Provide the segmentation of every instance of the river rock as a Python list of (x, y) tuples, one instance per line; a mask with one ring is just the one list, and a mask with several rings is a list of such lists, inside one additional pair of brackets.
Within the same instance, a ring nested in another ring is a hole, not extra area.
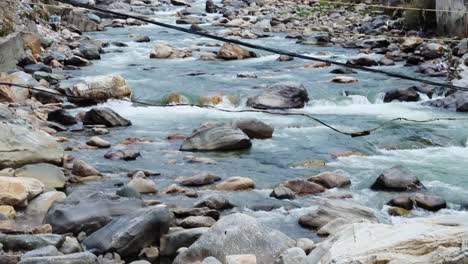
[(186, 247), (190, 246), (196, 241), (205, 233), (210, 229), (206, 227), (198, 227), (200, 228), (183, 229), (176, 231), (171, 232), (162, 236), (160, 240), (160, 254), (163, 256), (174, 256), (179, 248)]
[(143, 207), (144, 203), (139, 199), (119, 197), (119, 196), (93, 192), (80, 193), (73, 193), (64, 200), (54, 203), (47, 213), (47, 217), (45, 222), (51, 224), (55, 233), (72, 233), (77, 234), (83, 231), (89, 234), (109, 223), (112, 218), (128, 214)]
[(413, 194), (404, 194), (397, 196), (387, 203), (390, 205), (395, 206), (403, 208), (407, 210), (412, 210), (414, 205), (423, 209), (430, 211), (437, 211), (447, 207), (447, 204), (445, 200), (441, 198), (436, 196), (419, 193)]
[(445, 51), (445, 47), (439, 44), (435, 43), (426, 43), (428, 44), (421, 45), (419, 48), (421, 54), (426, 60), (435, 59), (439, 58), (443, 56)]
[(83, 125), (103, 125), (107, 127), (131, 126), (131, 121), (124, 118), (112, 110), (112, 109), (105, 107), (101, 108), (93, 108), (86, 113), (83, 118)]
[(214, 13), (218, 12), (219, 8), (216, 6), (212, 0), (207, 0), (205, 4), (205, 11), (208, 13)]
[(248, 136), (239, 129), (235, 128), (229, 125), (221, 124), (212, 126), (202, 127), (198, 129), (183, 142), (180, 148), (181, 151), (212, 151), (235, 150), (239, 150), (249, 148), (251, 147), (251, 142)]
[(328, 44), (331, 40), (331, 37), (329, 33), (325, 32), (318, 32), (316, 33), (308, 34), (300, 37), (297, 43), (305, 45), (324, 45)]
[(150, 179), (134, 178), (126, 185), (131, 188), (140, 193), (156, 193), (157, 191), (156, 183)]
[(93, 167), (84, 161), (82, 160), (78, 160), (78, 159), (73, 162), (72, 174), (78, 176), (82, 177), (95, 176), (101, 175), (101, 173)]
[(307, 91), (303, 85), (295, 82), (281, 82), (267, 87), (265, 91), (258, 95), (248, 98), (247, 105), (253, 108), (262, 109), (278, 109), (299, 108), (303, 108), (305, 104), (309, 99)]
[(355, 78), (347, 76), (336, 76), (338, 77), (334, 77), (331, 81), (331, 82), (338, 83), (354, 83), (359, 82), (359, 80)]
[(86, 144), (90, 146), (94, 146), (100, 148), (108, 148), (112, 145), (109, 142), (97, 136), (93, 136), (88, 140)]
[(66, 178), (62, 170), (58, 167), (54, 165), (45, 163), (26, 165), (14, 171), (14, 177), (23, 177), (36, 179), (40, 181), (48, 188), (62, 188), (65, 186)]
[(88, 66), (92, 63), (90, 61), (86, 59), (76, 55), (72, 55), (71, 57), (65, 59), (64, 64), (69, 66), (73, 66), (82, 67)]
[(66, 197), (65, 193), (56, 191), (50, 191), (42, 194), (30, 201), (30, 203), (26, 209), (25, 214), (28, 218), (32, 220), (34, 224), (38, 226), (42, 224), (49, 209), (55, 202), (61, 201), (65, 199)]
[(404, 167), (400, 165), (391, 168), (385, 171), (379, 176), (371, 187), (371, 189), (375, 190), (394, 191), (409, 191), (414, 190), (423, 189), (424, 187), (420, 181), (411, 171)]
[(75, 117), (74, 117), (65, 110), (63, 109), (59, 109), (48, 113), (48, 115), (47, 120), (50, 121), (54, 122), (67, 126), (77, 124)]
[(179, 225), (184, 228), (191, 228), (206, 227), (210, 227), (216, 223), (216, 220), (211, 217), (207, 216), (189, 216), (181, 221)]
[(78, 253), (60, 256), (53, 256), (39, 257), (27, 258), (22, 260), (17, 264), (101, 264), (97, 257), (93, 254), (89, 252), (84, 252), (82, 253)]
[(390, 200), (387, 204), (393, 206), (399, 207), (408, 210), (412, 210), (414, 205), (414, 202), (410, 195), (406, 194), (402, 194)]
[(24, 69), (25, 72), (30, 74), (34, 74), (36, 72), (40, 71), (50, 73), (52, 73), (52, 69), (46, 65), (45, 65), (42, 63), (38, 63), (36, 64), (30, 64), (25, 66)]
[(31, 178), (19, 177), (6, 177), (0, 176), (0, 205), (23, 206), (27, 204), (27, 201), (32, 199), (37, 196), (44, 191), (45, 187), (43, 183), (36, 179)]
[(233, 191), (249, 189), (255, 188), (255, 184), (253, 180), (249, 178), (237, 176), (233, 176), (235, 177), (230, 177), (224, 180), (215, 187), (216, 190), (225, 190)]
[(422, 38), (418, 37), (407, 37), (409, 38), (405, 38), (404, 42), (400, 45), (400, 49), (405, 52), (413, 52), (417, 47), (421, 45), (424, 41)]
[(279, 199), (294, 199), (295, 197), (295, 192), (281, 184), (276, 187), (275, 187), (270, 195), (270, 197), (273, 197)]
[(159, 240), (161, 236), (167, 233), (173, 216), (166, 206), (152, 206), (154, 207), (143, 208), (129, 214), (113, 220), (107, 225), (90, 235), (83, 241), (83, 245), (88, 249), (93, 249), (101, 253), (113, 251), (124, 257), (129, 256), (137, 256), (141, 249)]
[(126, 148), (118, 148), (112, 149), (105, 153), (104, 157), (107, 159), (114, 160), (119, 160), (130, 161), (135, 160), (139, 157), (141, 157), (141, 156), (140, 152), (132, 148), (124, 147)]
[(185, 218), (191, 216), (208, 216), (216, 220), (219, 219), (220, 214), (219, 211), (205, 207), (197, 207), (193, 208), (179, 208), (173, 209), (173, 212), (176, 218)]
[(150, 36), (144, 35), (136, 35), (134, 36), (133, 37), (135, 42), (140, 43), (150, 42), (152, 40), (148, 37)]
[[(0, 102), (23, 102), (29, 98), (29, 90), (15, 86), (12, 86), (0, 85)], [(0, 81), (2, 82), (22, 84), (23, 85), (27, 85), (27, 83), (23, 80), (17, 76), (11, 75), (4, 73), (0, 73)]]
[(14, 168), (20, 167), (27, 164), (44, 162), (49, 163), (60, 164), (64, 153), (62, 148), (53, 137), (44, 132), (31, 130), (21, 126), (4, 123), (0, 123), (0, 169), (11, 167)]
[(184, 186), (202, 186), (212, 184), (222, 179), (218, 176), (207, 173), (201, 173), (203, 174), (198, 174), (193, 176), (187, 177), (180, 181), (180, 184)]
[(205, 258), (202, 262), (201, 264), (223, 264), (220, 261), (215, 258), (210, 256), (210, 257)]
[(16, 213), (15, 208), (9, 205), (0, 205), (0, 218), (2, 218), (2, 216), (7, 219), (13, 219), (16, 217)]
[(0, 242), (3, 246), (3, 250), (12, 250), (16, 251), (23, 250), (27, 251), (45, 247), (51, 245), (55, 247), (60, 247), (64, 240), (64, 236), (53, 234), (35, 234), (31, 235), (27, 234), (21, 235), (15, 235), (1, 234), (0, 232)]
[(95, 45), (90, 43), (88, 43), (80, 45), (79, 50), (85, 59), (92, 60), (99, 60), (101, 59), (99, 47)]
[(234, 206), (229, 200), (224, 197), (220, 195), (212, 195), (203, 199), (195, 204), (194, 207), (207, 207), (211, 209), (219, 210), (223, 210), (233, 208)]
[(150, 58), (159, 59), (169, 59), (192, 57), (192, 53), (190, 50), (178, 49), (166, 44), (159, 44), (155, 46), (150, 55)]
[(65, 94), (69, 96), (76, 97), (80, 97), (79, 99), (69, 98), (72, 102), (79, 104), (94, 104), (99, 102), (103, 102), (109, 99), (117, 99), (129, 97), (132, 95), (131, 89), (127, 82), (121, 75), (115, 74), (111, 74), (109, 75), (103, 75), (83, 78), (80, 82), (72, 86), (65, 89)]
[(295, 179), (293, 180), (289, 180), (282, 183), (285, 187), (293, 191), (295, 194), (300, 195), (315, 194), (323, 192), (327, 189), (318, 184), (301, 179)]
[(419, 101), (420, 97), (419, 93), (418, 93), (414, 87), (410, 87), (408, 88), (401, 88), (388, 91), (385, 93), (384, 102), (387, 103), (391, 102), (395, 100), (403, 102), (414, 102)]
[(306, 254), (302, 248), (297, 247), (293, 247), (288, 249), (281, 254), (276, 260), (274, 264), (303, 264), (303, 262), (307, 255)]
[(451, 110), (453, 111), (464, 112), (468, 112), (468, 92), (458, 91), (456, 92), (451, 94), (444, 98), (438, 99), (431, 101), (424, 102), (423, 105), (426, 105), (434, 107), (438, 107)]
[(256, 256), (258, 264), (269, 264), (274, 263), (275, 259), (286, 249), (295, 244), (295, 241), (279, 231), (270, 228), (260, 223), (254, 218), (244, 214), (237, 213), (223, 217), (185, 251), (178, 255), (174, 261), (174, 264), (179, 264), (200, 261), (209, 256), (213, 256), (223, 262), (227, 261), (226, 257), (230, 255), (253, 254)]
[(273, 134), (274, 130), (274, 128), (261, 121), (257, 119), (243, 119), (237, 120), (233, 122), (233, 126), (240, 129), (252, 139), (264, 139), (271, 138)]
[(347, 62), (347, 64), (351, 64), (356, 65), (369, 67), (372, 66), (377, 66), (378, 64), (376, 60), (369, 56), (365, 55), (362, 55), (355, 58), (349, 59)]
[(285, 61), (290, 61), (294, 60), (294, 57), (293, 57), (286, 55), (280, 55), (277, 60), (278, 61), (284, 62)]
[(51, 245), (47, 246), (30, 251), (29, 251), (22, 255), (22, 258), (23, 260), (28, 258), (37, 257), (54, 256), (58, 256), (62, 255), (55, 246)]
[(311, 239), (307, 238), (301, 238), (296, 241), (296, 246), (300, 248), (307, 254), (309, 254), (316, 246), (316, 244)]
[(224, 43), (222, 47), (218, 52), (217, 54), (217, 58), (227, 60), (235, 60), (249, 58), (257, 57), (257, 55), (253, 52), (247, 50), (236, 44), (232, 43)]
[(330, 172), (325, 172), (309, 178), (308, 177), (308, 181), (314, 182), (321, 185), (326, 188), (329, 189), (339, 187), (343, 187), (351, 184), (351, 182), (349, 178), (345, 176), (338, 174)]
[(337, 74), (357, 74), (357, 72), (356, 71), (349, 68), (343, 67), (342, 68), (338, 68), (331, 71), (330, 72), (330, 73)]

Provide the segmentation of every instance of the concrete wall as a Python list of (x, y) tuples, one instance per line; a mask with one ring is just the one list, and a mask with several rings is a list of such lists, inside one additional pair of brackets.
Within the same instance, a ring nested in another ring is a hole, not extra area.
[[(437, 12), (437, 31), (439, 35), (443, 35), (464, 37), (468, 37), (468, 15), (463, 13), (445, 12)], [(468, 0), (436, 0), (436, 9), (441, 10), (453, 10), (468, 11)]]

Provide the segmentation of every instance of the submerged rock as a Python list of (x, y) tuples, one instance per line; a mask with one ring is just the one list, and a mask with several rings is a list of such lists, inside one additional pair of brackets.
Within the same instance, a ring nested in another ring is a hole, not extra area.
[(218, 52), (217, 54), (217, 58), (227, 60), (235, 60), (249, 58), (257, 57), (257, 55), (253, 52), (247, 50), (236, 44), (230, 43), (224, 43), (222, 47)]
[(121, 160), (130, 161), (135, 160), (139, 157), (141, 157), (141, 156), (140, 152), (132, 148), (115, 148), (117, 149), (112, 149), (107, 152), (104, 156), (106, 159), (115, 160)]
[(212, 256), (223, 262), (226, 262), (226, 257), (230, 255), (253, 254), (256, 256), (258, 264), (269, 264), (274, 263), (275, 259), (286, 249), (295, 244), (295, 241), (279, 231), (270, 228), (260, 223), (254, 218), (244, 214), (235, 213), (222, 218), (185, 251), (179, 254), (174, 261), (174, 264), (178, 264), (202, 261), (208, 256)]
[(371, 187), (371, 189), (375, 190), (394, 191), (408, 191), (422, 189), (424, 188), (423, 184), (420, 181), (412, 172), (403, 166), (399, 165), (400, 166), (395, 166), (385, 171), (379, 176)]
[(231, 127), (233, 126), (221, 124), (223, 125), (218, 125), (199, 128), (183, 142), (180, 148), (181, 151), (212, 151), (235, 150), (239, 150), (249, 148), (251, 147), (251, 142), (248, 136), (239, 129)]
[(279, 109), (298, 108), (302, 108), (306, 105), (304, 104), (309, 101), (309, 99), (307, 91), (303, 85), (298, 83), (292, 82), (281, 82), (267, 87), (265, 91), (258, 95), (248, 98), (247, 103), (248, 106), (259, 109)]
[(122, 117), (111, 109), (106, 107), (102, 108), (94, 108), (87, 112), (86, 113), (83, 118), (83, 125), (103, 125), (109, 127), (130, 126), (132, 122)]

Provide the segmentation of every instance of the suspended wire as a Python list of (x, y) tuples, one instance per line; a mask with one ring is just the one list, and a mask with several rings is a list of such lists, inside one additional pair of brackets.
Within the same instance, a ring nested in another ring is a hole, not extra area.
[[(367, 130), (357, 131), (353, 132), (341, 130), (314, 116), (308, 113), (302, 112), (279, 111), (255, 109), (245, 109), (235, 110), (219, 108), (212, 105), (190, 104), (158, 104), (147, 102), (132, 98), (120, 99), (121, 100), (145, 106), (158, 107), (182, 107), (184, 106), (201, 108), (210, 109), (223, 112), (236, 113), (261, 113), (273, 115), (288, 116), (302, 116), (312, 120), (338, 133), (353, 137), (353, 138), (358, 137), (368, 136), (377, 131), (396, 122), (403, 121), (417, 123), (427, 123), (439, 121), (455, 121), (468, 120), (468, 117), (464, 118), (446, 117), (426, 119), (424, 120), (417, 120), (401, 117), (396, 118), (386, 121), (375, 127)], [(0, 82), (1, 85), (18, 87), (24, 89), (28, 89), (42, 93), (44, 93), (71, 99), (87, 101), (93, 100), (94, 101), (104, 101), (108, 99), (103, 97), (91, 98), (79, 96), (59, 94), (28, 85), (6, 82)]]

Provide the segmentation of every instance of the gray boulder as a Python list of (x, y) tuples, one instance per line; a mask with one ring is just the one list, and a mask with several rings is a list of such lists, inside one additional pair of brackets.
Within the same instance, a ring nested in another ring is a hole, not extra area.
[(270, 197), (273, 197), (279, 199), (294, 199), (295, 197), (295, 192), (281, 184), (279, 186), (275, 187), (270, 195)]
[(140, 251), (145, 247), (159, 240), (160, 237), (168, 232), (172, 219), (172, 214), (166, 206), (156, 206), (152, 207), (144, 208), (115, 219), (107, 225), (90, 235), (83, 241), (83, 245), (88, 249), (92, 249), (96, 252), (103, 253), (110, 251), (115, 252), (122, 256), (137, 256)]
[(281, 109), (298, 108), (302, 108), (306, 105), (304, 104), (309, 101), (309, 99), (307, 91), (303, 85), (298, 83), (292, 82), (282, 82), (267, 87), (265, 91), (259, 94), (252, 97), (248, 98), (247, 103), (248, 106), (253, 108), (260, 109)]
[(371, 187), (371, 189), (375, 190), (394, 191), (406, 191), (422, 189), (424, 188), (423, 184), (420, 181), (411, 171), (404, 167), (400, 165), (391, 168), (385, 171), (379, 176)]
[(274, 128), (263, 122), (259, 120), (255, 119), (241, 119), (233, 122), (233, 127), (239, 128), (240, 129), (252, 139), (264, 139), (271, 138), (273, 134), (274, 130)]
[(84, 252), (82, 253), (78, 253), (60, 256), (55, 256), (39, 257), (27, 258), (22, 260), (17, 264), (100, 264), (97, 257), (93, 254), (89, 252)]
[(251, 147), (251, 142), (248, 136), (239, 129), (233, 127), (229, 125), (221, 124), (212, 126), (202, 127), (198, 129), (191, 135), (185, 139), (180, 148), (181, 151), (220, 151), (237, 150), (246, 149)]
[(90, 60), (97, 60), (101, 59), (99, 47), (93, 44), (87, 43), (89, 44), (84, 44), (79, 46), (81, 47), (79, 49), (84, 58)]
[(206, 233), (202, 235), (199, 239), (186, 250), (179, 254), (173, 262), (175, 264), (184, 264), (198, 261), (202, 261), (207, 257), (212, 256), (225, 263), (227, 255), (252, 254), (256, 256), (258, 264), (269, 264), (274, 263), (275, 259), (285, 250), (291, 246), (295, 245), (295, 241), (279, 231), (270, 228), (260, 223), (254, 218), (244, 214), (236, 213), (222, 218)]
[(420, 97), (420, 96), (415, 88), (416, 87), (411, 87), (407, 88), (403, 88), (395, 89), (388, 91), (385, 93), (384, 102), (387, 103), (391, 102), (395, 100), (403, 102), (412, 102), (419, 101)]
[(160, 244), (160, 254), (163, 256), (175, 256), (178, 249), (182, 247), (188, 247), (192, 245), (196, 241), (205, 233), (210, 229), (206, 227), (200, 227), (198, 228), (186, 229), (182, 229), (178, 231), (172, 232), (161, 237)]
[(55, 246), (51, 245), (50, 245), (48, 246), (47, 246), (30, 251), (26, 252), (23, 256), (22, 254), (22, 259), (24, 259), (34, 257), (56, 256), (62, 255)]
[(94, 108), (87, 112), (86, 113), (83, 118), (83, 125), (103, 125), (107, 127), (131, 126), (131, 121), (124, 118), (109, 108), (105, 107), (103, 108)]

